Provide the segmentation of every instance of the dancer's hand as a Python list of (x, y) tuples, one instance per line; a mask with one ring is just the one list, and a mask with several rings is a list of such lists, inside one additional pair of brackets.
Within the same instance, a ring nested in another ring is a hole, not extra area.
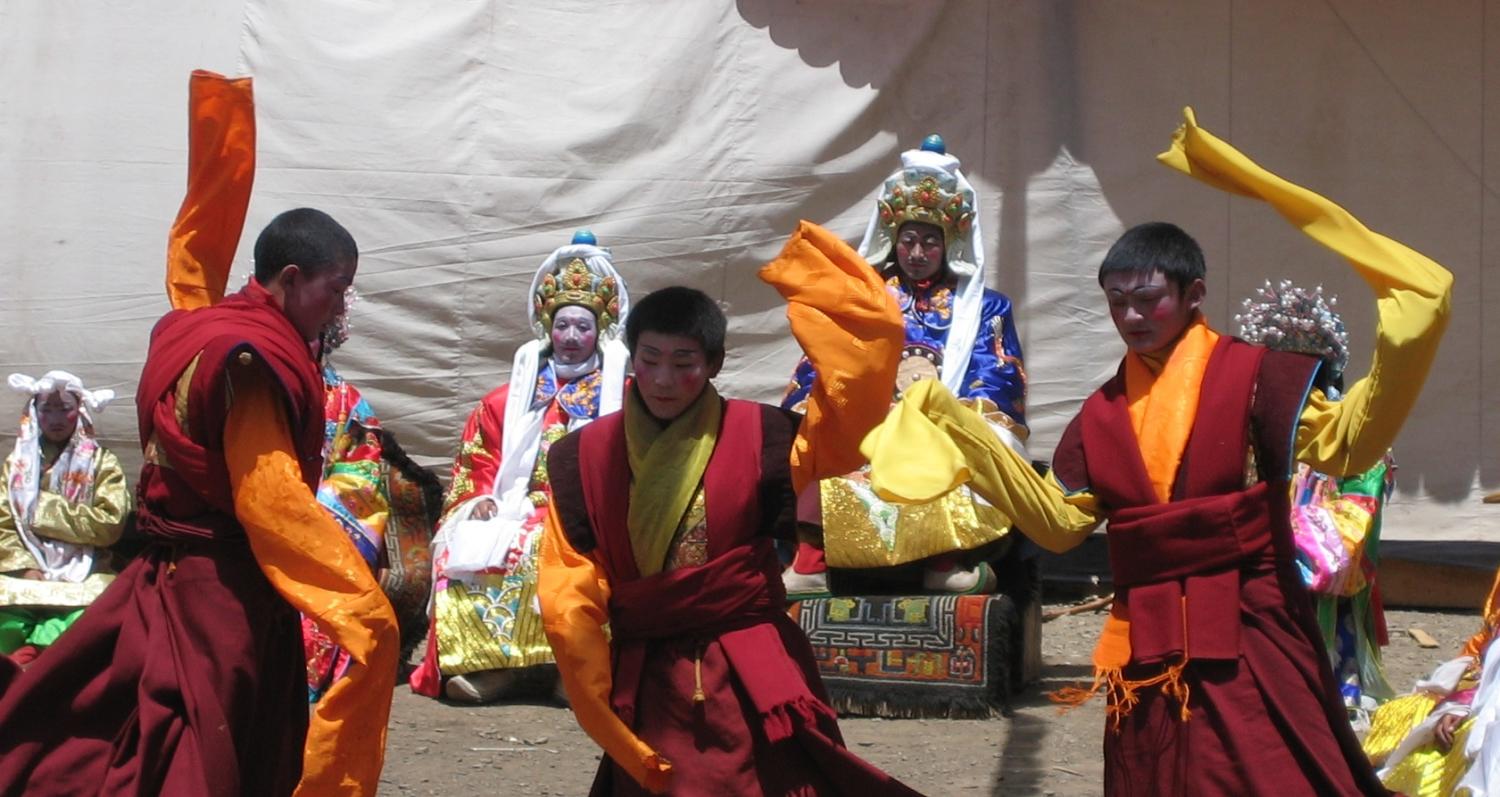
[(1441, 717), (1436, 724), (1434, 731), (1435, 742), (1440, 752), (1446, 753), (1451, 749), (1456, 731), (1458, 727), (1466, 717), (1459, 714), (1449, 713)]
[(470, 515), (472, 519), (481, 520), (488, 520), (494, 517), (497, 513), (497, 507), (494, 501), (484, 501), (477, 504), (473, 509)]

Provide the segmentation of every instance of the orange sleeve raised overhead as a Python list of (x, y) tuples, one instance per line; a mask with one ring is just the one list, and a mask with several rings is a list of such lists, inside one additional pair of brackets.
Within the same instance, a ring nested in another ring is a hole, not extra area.
[(796, 492), (820, 479), (845, 474), (861, 467), (865, 461), (858, 447), (866, 434), (884, 419), (890, 408), (904, 336), (904, 323), (894, 300), (876, 271), (865, 259), (830, 231), (803, 220), (778, 257), (760, 270), (760, 278), (775, 287), (787, 302), (791, 329), (816, 373), (803, 422), (791, 451), (792, 479)]
[(212, 305), (223, 299), (234, 255), (242, 232), (252, 186), (255, 166), (255, 120), (251, 78), (232, 79), (199, 69), (191, 74), (188, 188), (169, 236), (166, 287), (173, 309), (193, 309)]
[(225, 429), (225, 457), (233, 490), (236, 515), (245, 530), (257, 562), (278, 593), (294, 608), (308, 616), (355, 660), (346, 674), (317, 703), (308, 730), (302, 776), (297, 795), (375, 795), (385, 752), (385, 738), (399, 652), (398, 626), (392, 607), (351, 540), (316, 499), (302, 479), (282, 405), (260, 365), (230, 365), (233, 399)]
[(665, 793), (670, 785), (671, 765), (631, 731), (614, 711), (610, 701), (613, 682), (611, 649), (607, 630), (610, 588), (601, 568), (591, 557), (580, 553), (567, 541), (554, 509), (549, 509), (543, 532), (538, 571), (538, 594), (545, 632), (552, 647), (562, 681), (577, 722), (616, 764), (652, 793)]

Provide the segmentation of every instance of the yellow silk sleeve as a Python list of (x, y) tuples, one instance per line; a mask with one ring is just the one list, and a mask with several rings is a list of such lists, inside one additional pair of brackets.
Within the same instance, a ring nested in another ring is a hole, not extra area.
[(554, 509), (549, 509), (543, 532), (538, 573), (538, 594), (545, 633), (551, 646), (571, 707), (580, 726), (604, 751), (636, 781), (652, 793), (666, 793), (671, 783), (672, 766), (634, 733), (613, 710), (610, 700), (613, 680), (611, 648), (607, 629), (610, 587), (601, 567), (590, 557), (577, 551), (567, 540)]
[(1270, 173), (1196, 124), (1192, 111), (1187, 108), (1185, 124), (1175, 133), (1171, 148), (1158, 157), (1163, 163), (1219, 189), (1265, 201), (1305, 234), (1347, 259), (1376, 295), (1378, 317), (1377, 336), (1369, 375), (1349, 388), (1342, 401), (1332, 402), (1315, 390), (1301, 416), (1296, 436), (1294, 458), (1332, 475), (1360, 474), (1376, 464), (1390, 447), (1415, 402), (1431, 366), (1448, 321), (1453, 277), (1446, 269), (1425, 256), (1364, 226), (1343, 208), (1321, 196)]
[(353, 543), (322, 506), (302, 480), (282, 404), (259, 365), (234, 365), (230, 365), (233, 399), (225, 429), (225, 460), (229, 471), (237, 517), (243, 526), (258, 564), (276, 590), (291, 606), (308, 616), (355, 660), (348, 672), (317, 703), (309, 723), (299, 795), (375, 795), (384, 758), (386, 731), (399, 654), (397, 622), (392, 607)]
[(886, 416), (894, 390), (901, 348), (904, 342), (904, 323), (894, 300), (876, 271), (867, 261), (833, 233), (811, 222), (802, 221), (778, 257), (759, 271), (760, 278), (777, 289), (787, 302), (790, 327), (816, 374), (806, 405), (806, 412), (791, 451), (792, 480), (796, 493), (822, 478), (849, 473), (865, 464), (858, 446), (865, 434)]
[(38, 563), (26, 548), (17, 530), (8, 495), (9, 487), (10, 466), (7, 461), (0, 469), (0, 574), (38, 568)]
[(1020, 531), (1045, 549), (1059, 553), (1078, 545), (1103, 520), (1095, 499), (1088, 491), (1068, 493), (1053, 477), (1039, 475), (1028, 461), (995, 435), (982, 416), (961, 404), (939, 381), (927, 378), (909, 387), (889, 416), (866, 437), (861, 447), (871, 464), (871, 486), (882, 499), (899, 503), (924, 503), (964, 484), (1012, 520)]
[(132, 504), (126, 477), (117, 457), (106, 449), (99, 448), (92, 499), (89, 503), (71, 503), (61, 495), (45, 491), (39, 492), (34, 510), (32, 528), (37, 535), (66, 542), (99, 547), (112, 545), (119, 539)]

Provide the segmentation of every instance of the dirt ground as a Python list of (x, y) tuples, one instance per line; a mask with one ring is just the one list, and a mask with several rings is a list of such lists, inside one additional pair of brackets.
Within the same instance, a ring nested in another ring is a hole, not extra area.
[[(849, 745), (862, 756), (928, 795), (1092, 795), (1100, 793), (1103, 710), (1099, 700), (1062, 715), (1044, 697), (1047, 691), (1082, 680), (1102, 615), (1090, 613), (1059, 618), (1043, 625), (1044, 678), (1017, 698), (1013, 717), (988, 720), (892, 720), (845, 718), (840, 721)], [(394, 698), (382, 795), (582, 795), (586, 793), (600, 755), (566, 708), (532, 703), (463, 707), (417, 697), (401, 686)], [(1401, 691), (1454, 653), (1478, 626), (1477, 613), (1392, 610), (1386, 613), (1392, 639), (1384, 654), (1390, 684)], [(1436, 649), (1421, 649), (1405, 631), (1413, 626), (1425, 630), (1440, 643)]]

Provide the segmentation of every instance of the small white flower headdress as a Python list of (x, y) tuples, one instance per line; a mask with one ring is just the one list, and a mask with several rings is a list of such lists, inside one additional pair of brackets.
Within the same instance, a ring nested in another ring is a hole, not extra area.
[(1273, 286), (1268, 279), (1254, 296), (1244, 300), (1242, 313), (1235, 316), (1244, 340), (1264, 345), (1272, 349), (1313, 355), (1322, 359), (1335, 378), (1341, 376), (1348, 362), (1348, 335), (1343, 321), (1335, 310), (1336, 296), (1325, 296), (1321, 285), (1311, 290), (1298, 287), (1286, 279)]

